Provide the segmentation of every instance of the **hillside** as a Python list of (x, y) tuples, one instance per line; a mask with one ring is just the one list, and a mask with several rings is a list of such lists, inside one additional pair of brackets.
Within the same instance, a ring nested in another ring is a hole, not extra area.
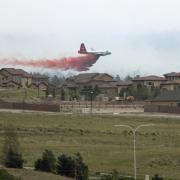
[(68, 178), (52, 174), (43, 172), (36, 171), (24, 169), (7, 169), (8, 172), (16, 177), (21, 177), (21, 180), (70, 180), (72, 179)]

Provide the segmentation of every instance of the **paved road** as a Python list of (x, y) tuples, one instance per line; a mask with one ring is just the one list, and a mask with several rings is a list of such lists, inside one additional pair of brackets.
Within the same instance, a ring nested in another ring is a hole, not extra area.
[[(180, 119), (180, 114), (157, 113), (146, 113), (141, 110), (142, 111), (126, 111), (120, 110), (119, 112), (117, 111), (118, 112), (113, 112), (109, 111), (109, 113), (106, 109), (106, 111), (98, 111), (100, 112), (94, 111), (96, 112), (92, 114), (102, 115), (106, 115), (121, 116), (130, 116), (135, 117), (133, 116), (140, 117), (148, 117), (165, 118), (175, 118)], [(71, 112), (51, 112), (39, 111), (23, 110), (6, 109), (0, 109), (0, 112), (4, 112), (17, 113), (25, 113), (42, 114), (57, 115), (64, 114), (74, 114)], [(87, 111), (86, 113), (82, 113), (85, 114), (89, 114)]]

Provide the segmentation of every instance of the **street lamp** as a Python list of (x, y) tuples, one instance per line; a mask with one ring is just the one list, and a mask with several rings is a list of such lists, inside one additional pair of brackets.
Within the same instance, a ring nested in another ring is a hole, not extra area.
[(136, 175), (137, 177), (136, 171), (137, 167), (136, 169), (136, 133), (139, 128), (144, 127), (150, 126), (154, 126), (154, 124), (142, 124), (134, 128), (132, 126), (126, 125), (113, 125), (116, 127), (126, 127), (132, 130), (133, 134), (133, 141), (134, 149), (133, 147), (134, 151), (134, 180), (136, 180)]
[(91, 106), (91, 115), (92, 113), (92, 106), (93, 94), (95, 92), (91, 91), (90, 90), (90, 94)]

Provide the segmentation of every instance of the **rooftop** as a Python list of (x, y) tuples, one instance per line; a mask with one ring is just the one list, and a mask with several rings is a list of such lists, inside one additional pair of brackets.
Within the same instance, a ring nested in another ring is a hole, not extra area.
[(109, 76), (110, 79), (113, 80), (113, 77), (111, 75), (104, 73), (84, 73), (68, 78), (67, 79), (68, 82), (72, 82), (72, 81), (76, 83), (84, 83), (88, 82), (92, 80), (100, 81), (104, 80), (102, 81), (107, 81), (107, 82), (109, 81), (102, 78), (105, 76)]
[(179, 77), (180, 76), (180, 72), (173, 72), (169, 73), (163, 75), (166, 77), (175, 77), (173, 76)]
[(25, 71), (21, 69), (9, 68), (2, 68), (0, 71), (4, 71), (3, 70), (7, 72), (12, 75), (17, 75), (26, 76), (27, 77), (31, 75)]
[(166, 81), (166, 79), (160, 76), (151, 75), (150, 76), (138, 77), (131, 80), (133, 81)]

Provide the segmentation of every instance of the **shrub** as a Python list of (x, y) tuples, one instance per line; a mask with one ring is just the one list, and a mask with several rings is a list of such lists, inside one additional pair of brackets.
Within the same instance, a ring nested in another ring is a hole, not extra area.
[(77, 179), (80, 180), (87, 180), (88, 178), (88, 167), (83, 161), (83, 159), (81, 155), (79, 154), (81, 153), (77, 153), (75, 157), (75, 176), (77, 176)]
[(15, 152), (11, 149), (9, 150), (8, 151), (6, 157), (6, 161), (4, 163), (5, 167), (10, 168), (23, 168), (23, 163), (24, 161), (21, 154), (17, 152)]
[(64, 155), (64, 154), (58, 157), (57, 168), (56, 166), (57, 172), (58, 174), (70, 177), (76, 177), (77, 180), (87, 180), (88, 178), (88, 166), (83, 162), (83, 158), (81, 157), (80, 153), (77, 153), (73, 159), (73, 157)]
[(75, 175), (75, 163), (73, 158), (69, 156), (67, 156), (64, 154), (62, 154), (62, 155), (58, 157), (57, 166), (56, 165), (57, 174), (58, 174), (69, 177), (74, 177)]
[(155, 174), (153, 178), (152, 176), (152, 180), (163, 180), (163, 178), (162, 177), (158, 177), (160, 176), (156, 174), (156, 176)]
[(52, 151), (48, 150), (45, 150), (42, 155), (42, 158), (41, 158), (36, 161), (34, 167), (35, 165), (35, 170), (43, 171), (48, 172), (54, 172), (55, 170), (55, 164), (56, 160), (54, 155)]
[(113, 170), (113, 172), (108, 174), (102, 175), (100, 178), (100, 180), (134, 180), (134, 178), (132, 177), (125, 177), (119, 174), (117, 170)]
[(19, 144), (17, 135), (14, 129), (15, 128), (9, 127), (6, 129), (5, 136), (5, 140), (3, 150), (3, 163), (5, 167), (12, 168), (23, 168), (23, 165), (24, 161), (22, 157), (22, 155), (19, 151)]

